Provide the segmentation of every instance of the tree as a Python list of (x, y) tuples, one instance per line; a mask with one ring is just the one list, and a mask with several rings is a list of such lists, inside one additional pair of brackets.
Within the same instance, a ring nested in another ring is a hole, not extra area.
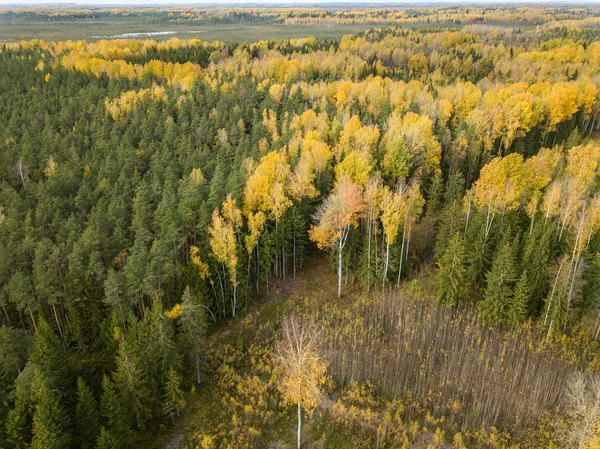
[[(101, 408), (101, 413), (107, 424), (107, 429), (116, 440), (123, 443), (127, 441), (131, 433), (130, 426), (131, 419), (120, 395), (113, 382), (108, 376), (104, 375), (102, 383), (103, 391), (100, 404)], [(99, 438), (99, 440), (102, 436), (102, 431)]]
[(318, 209), (314, 216), (315, 224), (310, 228), (309, 237), (322, 249), (337, 246), (338, 256), (338, 297), (341, 297), (343, 251), (351, 228), (357, 226), (357, 220), (365, 208), (360, 188), (345, 177), (338, 181), (334, 190)]
[(527, 270), (523, 270), (523, 272), (516, 284), (512, 298), (509, 300), (506, 312), (506, 316), (509, 322), (514, 323), (518, 323), (523, 322), (527, 318), (530, 299), (531, 298), (528, 279)]
[(298, 422), (297, 447), (301, 448), (301, 412), (303, 408), (309, 414), (316, 408), (323, 395), (322, 388), (327, 382), (326, 370), (327, 366), (320, 353), (319, 340), (321, 332), (316, 325), (304, 318), (289, 314), (282, 322), (282, 337), (275, 351), (275, 356), (280, 369), (280, 377), (279, 388), (286, 402), (297, 404)]
[(102, 427), (95, 446), (96, 449), (120, 449), (122, 446), (118, 439), (109, 431), (104, 427)]
[(134, 353), (130, 348), (126, 338), (122, 337), (119, 346), (116, 361), (117, 368), (113, 375), (114, 382), (123, 405), (126, 410), (128, 415), (138, 427), (142, 428), (150, 415), (150, 411), (148, 407), (148, 399), (149, 394), (146, 380), (144, 374)]
[(68, 419), (65, 411), (62, 407), (59, 394), (50, 388), (42, 373), (36, 369), (34, 373), (34, 382), (32, 386), (33, 393), (36, 405), (33, 417), (33, 424), (31, 449), (62, 449), (69, 447), (71, 438), (67, 430), (68, 426)]
[(389, 265), (390, 245), (393, 245), (396, 239), (400, 225), (404, 220), (408, 212), (408, 205), (404, 195), (404, 189), (399, 189), (393, 192), (386, 186), (381, 189), (379, 209), (381, 210), (380, 217), (385, 237), (386, 249), (383, 276), (383, 284), (386, 285)]
[(498, 156), (482, 168), (479, 178), (473, 187), (473, 200), (476, 206), (483, 210), (486, 216), (486, 220), (485, 235), (488, 236), (496, 213), (499, 211), (503, 214), (510, 211), (515, 210), (519, 207), (519, 201), (524, 188), (523, 167), (523, 156), (513, 153), (503, 158)]
[(574, 372), (569, 380), (566, 391), (566, 403), (568, 407), (567, 411), (570, 417), (571, 426), (570, 431), (565, 437), (567, 447), (580, 449), (587, 448), (591, 448), (590, 444), (596, 432), (595, 426), (600, 418), (600, 375), (594, 373), (588, 376), (580, 372)]
[(14, 449), (23, 449), (28, 447), (31, 439), (31, 420), (33, 412), (31, 393), (29, 386), (17, 384), (16, 391), (16, 398), (13, 407), (9, 412), (6, 418), (4, 425), (6, 440)]
[(439, 269), (437, 277), (437, 284), (436, 299), (442, 304), (453, 306), (460, 304), (465, 288), (465, 283), (467, 271), (465, 265), (465, 259), (466, 259), (463, 239), (458, 232), (451, 239), (438, 264)]
[(75, 440), (78, 446), (83, 449), (90, 449), (94, 448), (99, 432), (100, 425), (98, 404), (93, 394), (82, 378), (80, 376), (77, 381), (77, 405), (75, 415), (75, 426), (76, 436)]
[(222, 217), (217, 207), (213, 213), (212, 219), (212, 223), (208, 230), (210, 235), (210, 245), (216, 260), (226, 266), (228, 270), (233, 289), (232, 308), (232, 316), (236, 317), (237, 301), (237, 289), (238, 285), (237, 278), (237, 267), (238, 261), (236, 236), (233, 224)]
[(184, 291), (181, 301), (179, 312), (180, 327), (185, 336), (184, 341), (193, 358), (196, 371), (196, 382), (200, 385), (200, 360), (202, 348), (207, 328), (207, 320), (205, 310), (205, 306), (197, 301), (196, 297), (192, 293), (188, 285)]
[(505, 321), (507, 313), (507, 309), (512, 297), (512, 290), (516, 277), (512, 247), (506, 242), (501, 244), (493, 261), (491, 269), (486, 276), (487, 286), (484, 299), (480, 304), (480, 308), (487, 319), (494, 323), (499, 324)]
[(185, 406), (186, 402), (184, 394), (180, 387), (181, 383), (181, 378), (175, 370), (171, 368), (168, 374), (167, 381), (164, 387), (165, 391), (165, 396), (163, 406), (163, 412), (170, 417), (175, 425), (174, 412), (179, 416), (180, 410)]

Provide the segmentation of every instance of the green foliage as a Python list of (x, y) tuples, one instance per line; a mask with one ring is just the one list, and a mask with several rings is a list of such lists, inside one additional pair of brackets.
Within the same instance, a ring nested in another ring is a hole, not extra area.
[(99, 434), (95, 448), (98, 449), (120, 449), (122, 446), (118, 439), (114, 436), (113, 436), (111, 432), (102, 427)]
[(70, 445), (71, 436), (69, 430), (68, 416), (62, 406), (60, 396), (57, 392), (51, 389), (40, 371), (36, 370), (34, 374), (34, 381), (32, 388), (35, 404), (33, 419), (31, 449), (62, 449)]
[(507, 306), (506, 315), (508, 322), (513, 323), (519, 323), (525, 321), (527, 317), (527, 313), (530, 300), (529, 282), (527, 274), (527, 270), (524, 270), (521, 276), (515, 286), (513, 296), (509, 301)]
[(164, 413), (172, 419), (173, 423), (175, 423), (174, 415), (179, 416), (180, 411), (186, 404), (185, 396), (181, 388), (181, 378), (172, 367), (169, 371), (167, 381), (164, 388), (165, 392), (165, 396), (163, 406)]
[(484, 299), (479, 305), (484, 316), (491, 322), (499, 324), (503, 323), (508, 319), (509, 308), (512, 308), (511, 313), (516, 313), (517, 304), (511, 304), (511, 299), (513, 295), (513, 286), (516, 280), (514, 254), (511, 247), (508, 243), (502, 243), (498, 249), (493, 262), (491, 270), (486, 276), (487, 286)]
[(456, 233), (450, 241), (443, 255), (438, 263), (439, 269), (437, 277), (437, 286), (436, 299), (442, 304), (450, 306), (457, 306), (462, 302), (466, 289), (465, 283), (467, 271), (465, 265), (465, 253), (463, 239), (459, 233)]
[(80, 448), (85, 449), (93, 449), (99, 434), (100, 426), (100, 420), (98, 404), (93, 394), (80, 376), (77, 381), (77, 404), (75, 414), (75, 441)]
[[(127, 409), (114, 383), (109, 377), (105, 375), (102, 382), (103, 393), (101, 399), (100, 405), (101, 409), (101, 414), (106, 424), (107, 430), (113, 438), (121, 442), (127, 442), (131, 434), (130, 427), (132, 420), (128, 413)], [(102, 431), (99, 438), (99, 440), (102, 436)]]

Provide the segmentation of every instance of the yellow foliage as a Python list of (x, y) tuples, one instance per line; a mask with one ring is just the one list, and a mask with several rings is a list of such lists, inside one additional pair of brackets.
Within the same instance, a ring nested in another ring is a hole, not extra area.
[(49, 157), (46, 164), (46, 168), (44, 169), (44, 173), (48, 178), (52, 177), (56, 175), (58, 171), (58, 164), (57, 164), (52, 156), (49, 156)]
[(170, 319), (175, 319), (182, 315), (182, 309), (180, 304), (176, 304), (171, 310), (167, 311), (165, 311), (165, 316)]

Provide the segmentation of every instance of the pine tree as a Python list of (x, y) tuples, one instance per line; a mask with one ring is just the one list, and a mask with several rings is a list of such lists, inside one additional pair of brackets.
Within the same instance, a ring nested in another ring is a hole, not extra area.
[(508, 321), (515, 324), (526, 320), (528, 314), (527, 314), (530, 298), (529, 283), (527, 274), (527, 270), (524, 270), (515, 287), (513, 295), (508, 304), (506, 315)]
[(438, 263), (439, 269), (437, 280), (437, 286), (436, 299), (442, 304), (452, 306), (456, 306), (462, 301), (465, 288), (464, 284), (466, 277), (465, 259), (466, 259), (463, 240), (460, 234), (456, 233), (450, 241), (443, 255)]
[(75, 425), (77, 446), (83, 449), (93, 449), (99, 432), (99, 415), (98, 404), (93, 394), (80, 376), (77, 381), (77, 404), (75, 416), (76, 420)]
[(487, 283), (487, 287), (484, 300), (480, 303), (480, 307), (483, 314), (489, 321), (498, 324), (504, 322), (507, 316), (507, 310), (512, 294), (512, 290), (516, 277), (514, 266), (513, 253), (511, 246), (507, 243), (501, 244), (493, 261), (492, 268), (486, 276)]
[(33, 419), (33, 425), (31, 449), (63, 449), (69, 447), (71, 438), (68, 432), (68, 419), (65, 411), (60, 403), (60, 397), (58, 393), (50, 388), (42, 373), (36, 369), (34, 375), (34, 382), (32, 386), (36, 404)]

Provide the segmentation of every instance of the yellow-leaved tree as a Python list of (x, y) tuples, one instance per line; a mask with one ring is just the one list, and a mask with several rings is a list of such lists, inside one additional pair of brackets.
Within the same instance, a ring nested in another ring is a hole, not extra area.
[(323, 397), (322, 389), (328, 382), (326, 361), (322, 358), (319, 339), (321, 332), (316, 324), (303, 317), (299, 317), (292, 314), (284, 318), (282, 324), (282, 337), (275, 350), (275, 355), (279, 368), (280, 377), (279, 382), (279, 387), (284, 399), (288, 403), (297, 404), (298, 418), (297, 447), (301, 448), (301, 422), (302, 408), (309, 414), (316, 408)]
[[(236, 239), (236, 235), (233, 222), (223, 218), (217, 207), (213, 213), (211, 226), (208, 229), (210, 240), (209, 240), (212, 251), (217, 261), (227, 268), (233, 289), (232, 310), (233, 317), (236, 317), (237, 295), (237, 269), (238, 259)], [(220, 287), (225, 290), (223, 285)]]

